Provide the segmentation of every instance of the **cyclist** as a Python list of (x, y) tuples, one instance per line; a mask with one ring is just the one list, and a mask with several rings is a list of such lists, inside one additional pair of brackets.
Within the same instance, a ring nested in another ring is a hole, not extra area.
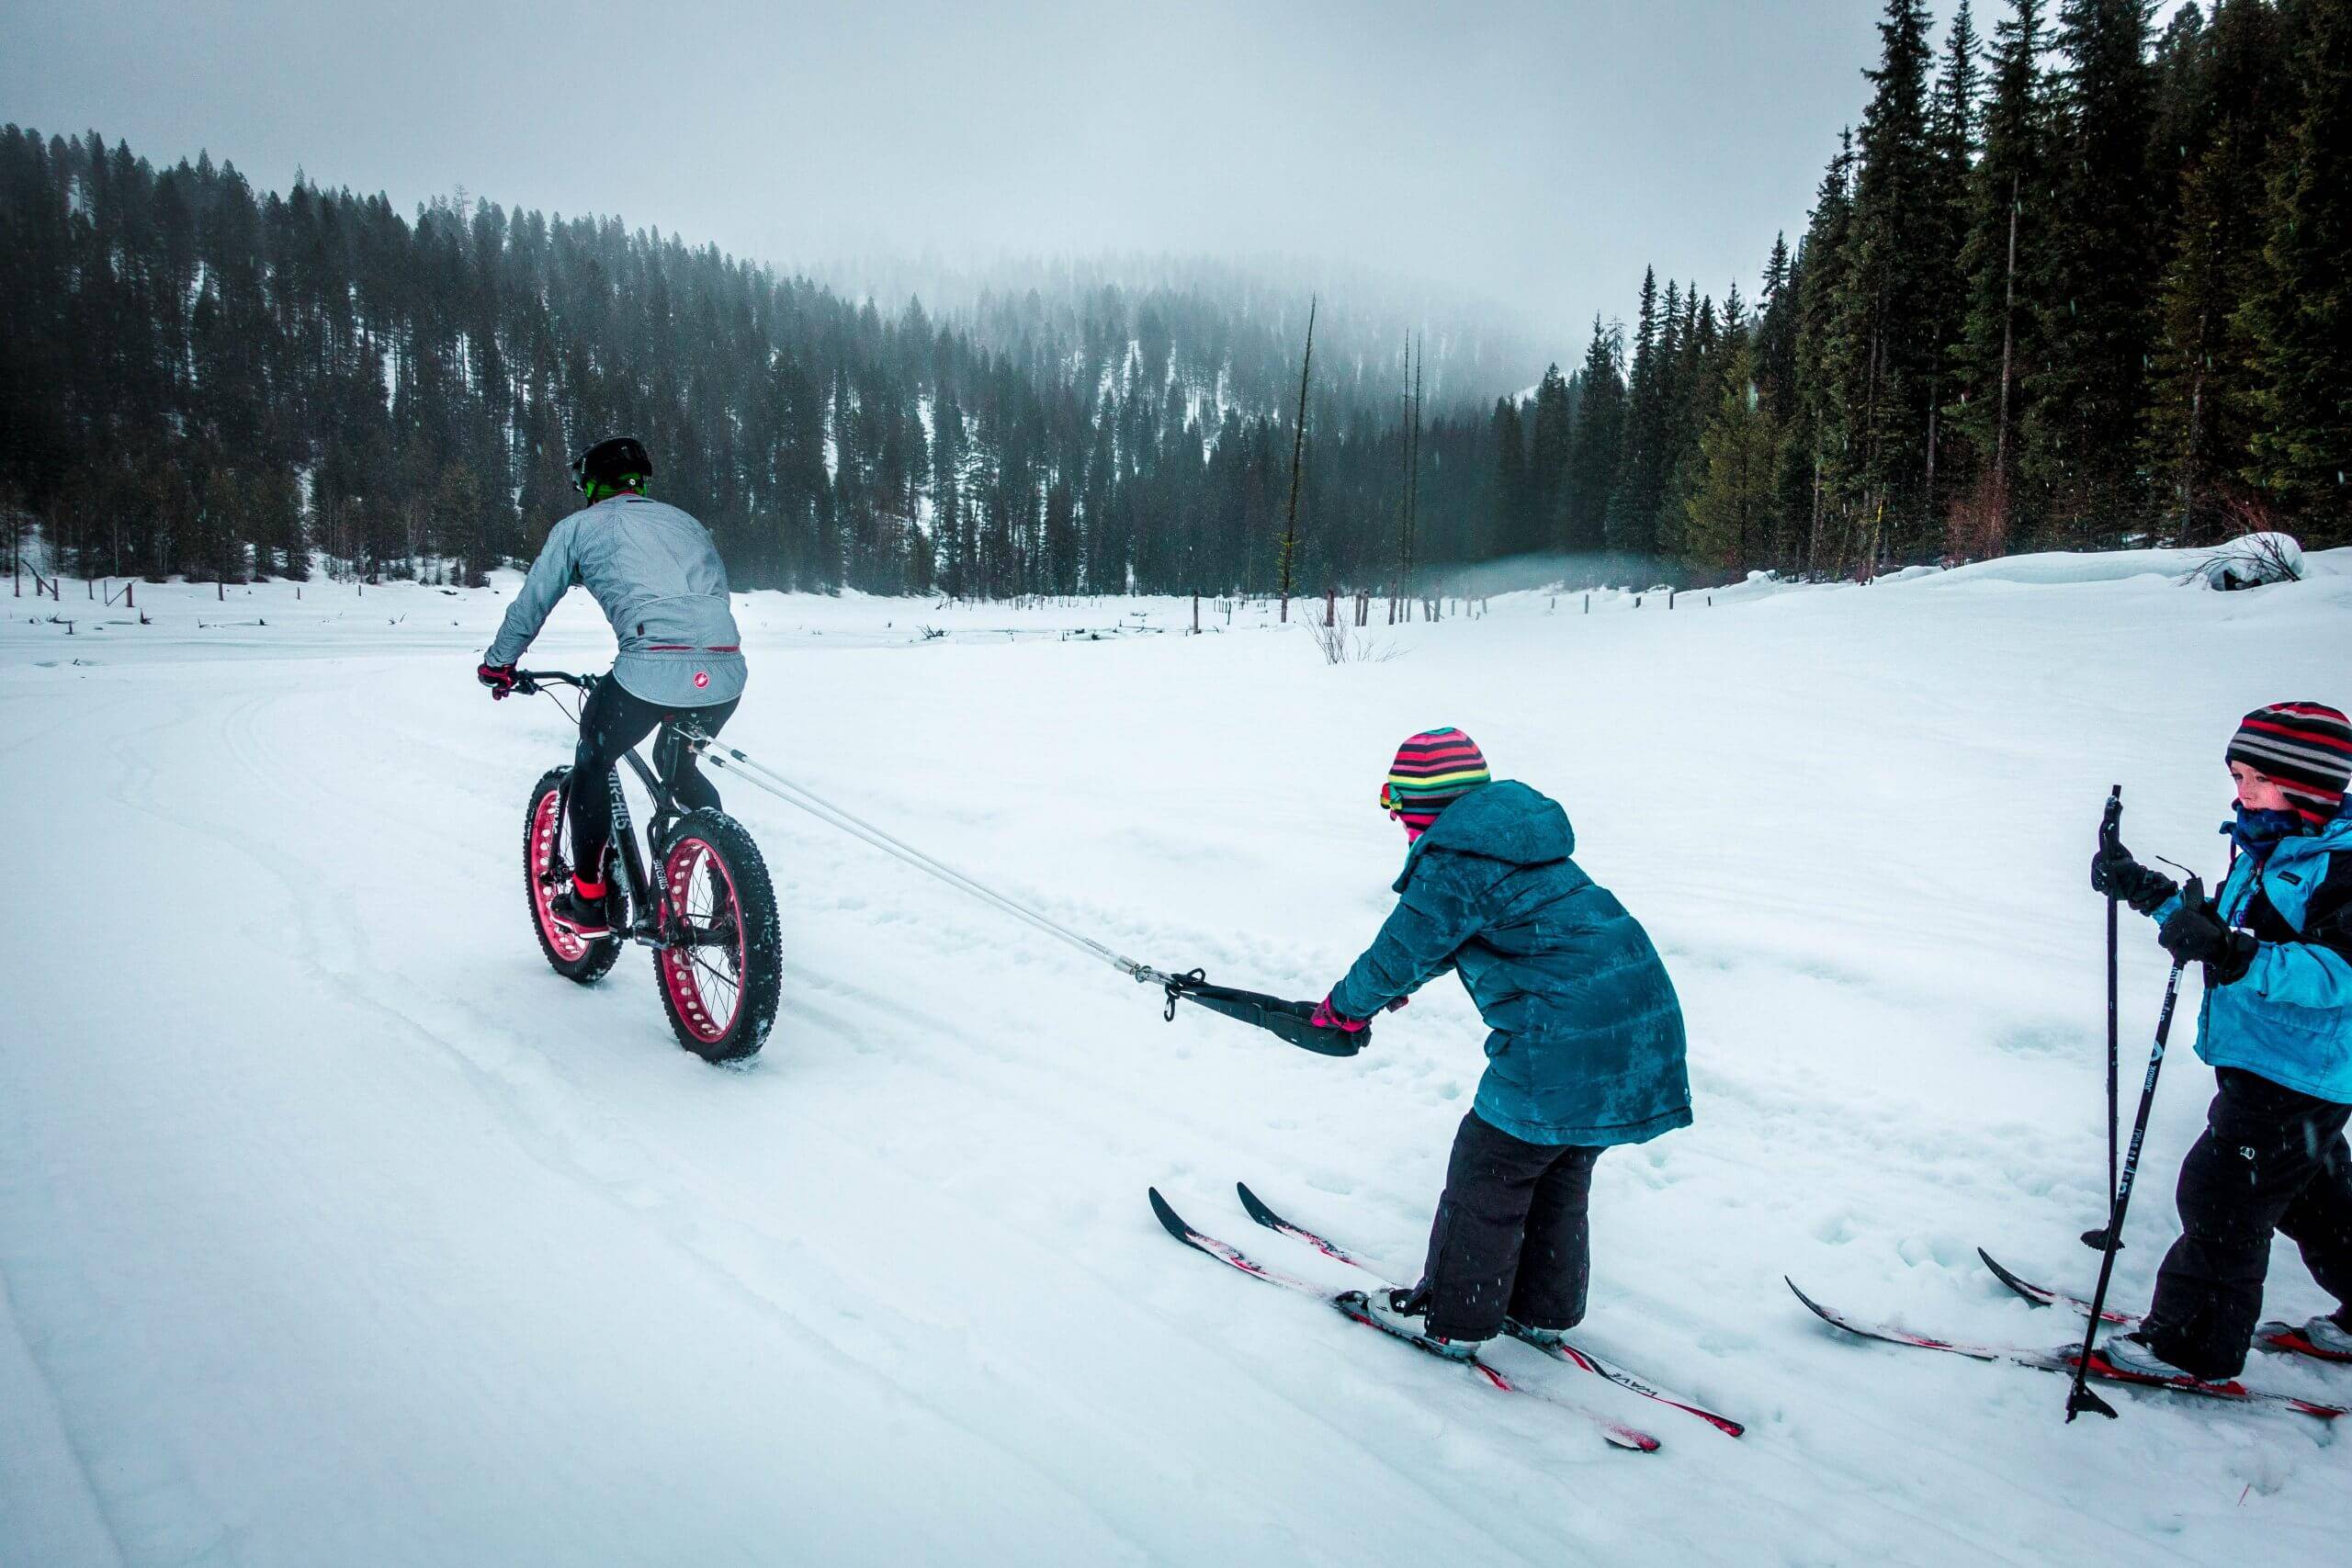
[[(736, 708), (747, 676), (723, 564), (707, 529), (688, 513), (645, 495), (654, 467), (639, 440), (623, 435), (597, 442), (571, 462), (574, 481), (589, 504), (555, 525), (476, 672), (496, 700), (514, 689), (517, 663), (557, 604), (574, 583), (589, 589), (613, 626), (619, 647), (610, 677), (597, 684), (583, 708), (566, 802), (573, 854), (573, 885), (551, 899), (551, 917), (585, 939), (609, 935), (620, 917), (618, 890), (610, 874), (612, 771), (620, 757), (667, 720), (690, 722), (708, 736), (718, 733)], [(654, 767), (687, 809), (718, 808), (719, 794), (695, 765), (695, 756), (669, 728), (655, 750)]]

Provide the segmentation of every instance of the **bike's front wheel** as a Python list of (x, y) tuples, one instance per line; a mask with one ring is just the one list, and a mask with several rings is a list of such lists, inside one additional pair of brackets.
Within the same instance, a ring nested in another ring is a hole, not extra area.
[(781, 942), (777, 907), (769, 874), (756, 844), (741, 824), (717, 809), (691, 811), (673, 827), (658, 847), (660, 889), (667, 906), (668, 942), (658, 952), (657, 969), (664, 1008), (681, 1044), (710, 1062), (745, 1059), (762, 1049), (781, 999)]
[(613, 967), (622, 945), (617, 937), (585, 940), (552, 918), (551, 900), (571, 880), (571, 869), (563, 856), (564, 786), (569, 768), (549, 770), (534, 787), (526, 815), (524, 851), (526, 901), (542, 953), (557, 973), (582, 985), (598, 980)]

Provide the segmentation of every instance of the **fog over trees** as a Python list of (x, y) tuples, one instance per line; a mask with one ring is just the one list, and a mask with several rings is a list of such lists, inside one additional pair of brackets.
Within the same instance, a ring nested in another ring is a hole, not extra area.
[[(639, 434), (656, 456), (656, 491), (709, 524), (740, 585), (962, 595), (1269, 590), (1288, 502), (1298, 365), (1312, 287), (1216, 262), (1065, 263), (944, 281), (930, 301), (790, 276), (616, 219), (561, 219), (456, 196), (413, 211), (307, 180), (267, 193), (205, 156), (158, 166), (119, 141), (0, 130), (0, 503), (76, 574), (303, 575), (318, 551), (340, 571), (465, 576), (524, 557), (569, 509), (568, 456), (602, 434)], [(2315, 547), (2352, 541), (2352, 0), (2233, 0), (2179, 10), (2158, 36), (2141, 0), (2012, 0), (1985, 28), (1965, 3), (1939, 34), (1919, 0), (1888, 0), (1875, 68), (1807, 213), (1770, 247), (1754, 296), (1653, 269), (1563, 371), (1471, 310), (1323, 280), (1293, 569), (1303, 592), (1393, 590), (1410, 491), (1414, 559), (1428, 579), (1504, 557), (1575, 557), (1567, 571), (1721, 581), (1758, 569), (1825, 576), (2027, 548), (2210, 542), (2253, 526), (2287, 526)], [(1425, 373), (1419, 435), (1407, 420), (1414, 354)]]

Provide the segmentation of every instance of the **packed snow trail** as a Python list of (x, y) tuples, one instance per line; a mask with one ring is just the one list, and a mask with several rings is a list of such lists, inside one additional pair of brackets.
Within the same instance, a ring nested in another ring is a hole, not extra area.
[[(729, 789), (776, 874), (789, 964), (776, 1032), (748, 1071), (714, 1071), (673, 1046), (641, 952), (584, 991), (548, 975), (523, 922), (516, 852), (526, 790), (571, 739), (552, 704), (489, 703), (470, 673), (504, 600), (415, 587), (140, 588), (152, 626), (52, 625), (17, 601), (0, 632), (0, 789), (13, 807), (0, 1037), (0, 1560), (51, 1562), (2337, 1562), (2349, 1461), (2324, 1425), (2138, 1399), (2119, 1422), (2065, 1427), (2052, 1378), (1837, 1344), (1785, 1292), (1780, 1275), (1889, 1319), (1998, 1344), (2065, 1337), (1976, 1261), (1986, 1235), (2036, 1279), (2086, 1291), (2104, 1172), (2102, 905), (2081, 883), (2106, 786), (2126, 784), (2134, 850), (2218, 869), (2229, 728), (2260, 701), (2346, 698), (2352, 575), (2226, 596), (2048, 561), (1852, 588), (1722, 593), (1714, 605), (1498, 597), (1487, 618), (1374, 631), (1400, 658), (1327, 668), (1296, 627), (1059, 641), (1057, 628), (1181, 625), (1174, 602), (1030, 611), (739, 595), (753, 682), (727, 740), (924, 849), (1138, 959), (1283, 995), (1319, 996), (1377, 926), (1403, 843), (1371, 800), (1398, 737), (1447, 722), (1567, 806), (1584, 861), (1656, 934), (1690, 1012), (1697, 1125), (1599, 1164), (1591, 1333), (1750, 1428), (1630, 1465), (1539, 1403), (1498, 1400), (1435, 1362), (1369, 1353), (1340, 1317), (1184, 1266), (1135, 1195), (1156, 1184), (1190, 1213), (1250, 1172), (1377, 1258), (1414, 1259), (1483, 1060), (1467, 1001), (1441, 981), (1353, 1061), (1324, 1061), (1204, 1012), (1161, 1022), (1156, 995), (798, 813)], [(2156, 1108), (2117, 1298), (2143, 1301), (2172, 1223), (2169, 1182), (2211, 1092), (2183, 1027)], [(1513, 1345), (1497, 1366), (1645, 1423), (1656, 1406)], [(601, 669), (610, 641), (575, 597), (532, 660)], [(2126, 925), (2126, 1040), (2152, 1023), (2163, 955)], [(2265, 1314), (2293, 1321), (2325, 1304), (2283, 1245)], [(2328, 1399), (2340, 1369), (2265, 1364), (2265, 1378)], [(1351, 1271), (1307, 1253), (1284, 1266), (1343, 1290)]]

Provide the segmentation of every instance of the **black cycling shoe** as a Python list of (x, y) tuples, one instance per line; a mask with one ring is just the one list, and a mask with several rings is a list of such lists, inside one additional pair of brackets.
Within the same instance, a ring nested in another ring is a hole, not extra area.
[(549, 899), (549, 919), (582, 939), (595, 939), (612, 935), (616, 922), (614, 916), (618, 900), (610, 891), (599, 896), (585, 894), (576, 881)]

